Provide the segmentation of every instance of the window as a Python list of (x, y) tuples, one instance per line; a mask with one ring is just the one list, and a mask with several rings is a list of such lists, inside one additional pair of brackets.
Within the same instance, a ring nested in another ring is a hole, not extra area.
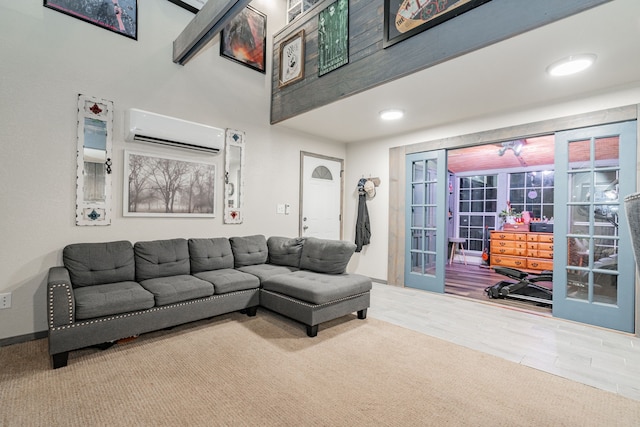
[(461, 238), (466, 239), (465, 247), (472, 251), (483, 251), (485, 236), (488, 236), (488, 230), (495, 230), (498, 191), (497, 186), (497, 175), (475, 175), (477, 176), (464, 177), (460, 178), (459, 185), (458, 235)]
[(509, 186), (509, 200), (514, 211), (518, 212), (529, 211), (532, 218), (545, 218), (549, 219), (553, 218), (554, 188), (554, 171), (530, 171), (532, 172), (512, 173), (508, 174)]

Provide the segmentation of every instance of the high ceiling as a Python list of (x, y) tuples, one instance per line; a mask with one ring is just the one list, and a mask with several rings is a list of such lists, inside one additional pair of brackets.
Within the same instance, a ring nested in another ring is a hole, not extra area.
[[(603, 5), (440, 64), (406, 77), (287, 120), (278, 125), (343, 142), (367, 141), (463, 121), (519, 111), (548, 104), (569, 101), (631, 87), (640, 86), (640, 0), (614, 0)], [(544, 71), (550, 63), (567, 56), (581, 53), (595, 53), (598, 57), (595, 65), (584, 73), (570, 77), (552, 78)], [(380, 122), (377, 113), (386, 108), (400, 108), (406, 112), (404, 119), (393, 122)]]

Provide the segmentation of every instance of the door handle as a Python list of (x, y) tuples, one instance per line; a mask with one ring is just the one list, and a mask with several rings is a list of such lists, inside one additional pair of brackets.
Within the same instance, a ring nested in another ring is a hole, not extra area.
[(303, 230), (307, 230), (309, 227), (305, 225), (304, 227), (303, 225)]

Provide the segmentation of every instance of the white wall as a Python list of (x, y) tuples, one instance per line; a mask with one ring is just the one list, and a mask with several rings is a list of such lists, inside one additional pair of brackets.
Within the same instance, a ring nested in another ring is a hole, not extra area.
[[(0, 340), (46, 330), (46, 280), (49, 267), (61, 264), (62, 247), (70, 243), (126, 239), (132, 241), (179, 237), (205, 237), (259, 234), (272, 235), (298, 235), (299, 152), (303, 150), (329, 156), (345, 158), (345, 146), (269, 126), (270, 73), (263, 74), (219, 57), (219, 36), (183, 67), (172, 62), (172, 42), (195, 15), (165, 0), (138, 0), (138, 41), (133, 40), (43, 7), (41, 0), (0, 0), (0, 246), (0, 293), (12, 292), (12, 308), (0, 310)], [(130, 107), (138, 108), (223, 128), (232, 128), (246, 131), (245, 222), (241, 225), (222, 225), (222, 191), (223, 155), (218, 156), (217, 215), (216, 219), (134, 218), (122, 217), (123, 155), (124, 149), (153, 150), (147, 146), (123, 142), (123, 112)], [(109, 227), (75, 227), (76, 101), (79, 93), (114, 101), (114, 128), (113, 221)], [(284, 1), (255, 0), (251, 5), (268, 15), (267, 70), (271, 69), (271, 35), (285, 24)], [(292, 215), (276, 215), (276, 203), (291, 203)]]
[(499, 116), (487, 117), (472, 121), (457, 123), (443, 127), (429, 129), (392, 138), (347, 145), (347, 164), (345, 176), (346, 188), (346, 217), (345, 238), (349, 239), (355, 235), (355, 225), (358, 201), (355, 186), (361, 177), (376, 176), (381, 178), (382, 184), (378, 189), (376, 197), (368, 202), (368, 207), (372, 232), (371, 243), (359, 254), (355, 254), (350, 264), (350, 271), (366, 275), (383, 281), (387, 280), (387, 262), (389, 255), (394, 256), (388, 252), (389, 190), (389, 148), (397, 147), (518, 125), (635, 104), (640, 104), (640, 83), (616, 89), (606, 93), (512, 113)]

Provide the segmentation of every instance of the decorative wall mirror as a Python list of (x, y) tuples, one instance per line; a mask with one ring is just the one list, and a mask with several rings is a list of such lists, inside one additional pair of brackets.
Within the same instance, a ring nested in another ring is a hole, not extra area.
[(76, 217), (76, 225), (110, 225), (111, 221), (112, 148), (113, 102), (82, 95), (78, 95), (77, 168)]
[(243, 177), (244, 160), (245, 138), (245, 133), (237, 130), (227, 129), (226, 133), (224, 190), (224, 224), (240, 224), (243, 220), (243, 196), (244, 192)]

